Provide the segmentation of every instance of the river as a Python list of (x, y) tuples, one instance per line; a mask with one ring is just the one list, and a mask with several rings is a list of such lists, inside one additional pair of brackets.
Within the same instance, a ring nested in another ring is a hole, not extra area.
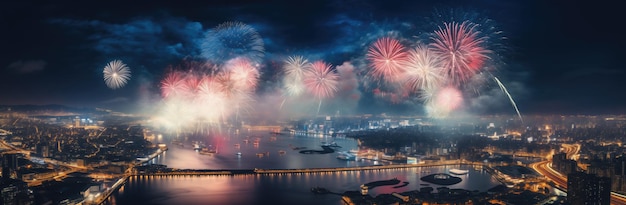
[[(263, 204), (342, 204), (340, 195), (316, 195), (309, 191), (311, 187), (319, 186), (338, 193), (359, 190), (359, 185), (374, 181), (396, 178), (410, 183), (407, 187), (396, 188), (389, 186), (378, 187), (370, 190), (370, 195), (375, 196), (382, 193), (403, 192), (418, 189), (428, 183), (420, 181), (420, 177), (433, 173), (447, 173), (450, 168), (469, 169), (470, 173), (461, 176), (463, 182), (447, 187), (484, 191), (500, 183), (489, 174), (471, 166), (446, 166), (345, 172), (301, 174), (271, 175), (200, 176), (149, 176), (131, 177), (127, 183), (107, 201), (107, 204)], [(248, 169), (259, 168), (268, 169), (366, 166), (374, 164), (373, 160), (344, 161), (336, 158), (337, 154), (301, 154), (292, 147), (304, 147), (321, 150), (320, 145), (325, 142), (335, 142), (342, 147), (339, 151), (347, 151), (357, 149), (357, 143), (354, 139), (296, 135), (273, 135), (268, 132), (254, 132), (250, 133), (213, 136), (199, 139), (189, 138), (185, 140), (183, 146), (168, 144), (169, 150), (155, 159), (151, 163), (164, 164), (171, 168), (192, 169)], [(217, 154), (211, 156), (198, 154), (192, 147), (193, 141), (201, 141), (206, 145), (217, 149)], [(159, 142), (171, 143), (170, 138), (163, 137), (154, 139)], [(258, 138), (258, 147), (252, 143)], [(258, 153), (265, 153), (262, 157), (257, 156)], [(435, 188), (440, 186), (428, 184)], [(282, 150), (286, 154), (278, 154)], [(235, 154), (241, 152), (240, 157)], [(243, 142), (248, 138), (248, 143)]]

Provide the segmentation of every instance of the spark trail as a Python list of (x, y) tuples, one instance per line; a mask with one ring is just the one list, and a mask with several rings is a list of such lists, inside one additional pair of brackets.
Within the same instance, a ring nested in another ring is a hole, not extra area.
[(524, 123), (523, 119), (517, 106), (511, 95), (509, 93), (505, 86), (504, 86), (498, 78), (494, 76), (494, 79), (499, 86), (502, 91), (507, 95), (511, 103), (515, 109), (519, 118), (520, 118), (521, 122)]

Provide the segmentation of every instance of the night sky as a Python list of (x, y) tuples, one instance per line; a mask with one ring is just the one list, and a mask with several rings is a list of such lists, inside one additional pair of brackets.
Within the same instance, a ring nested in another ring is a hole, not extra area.
[[(0, 105), (31, 104), (60, 104), (74, 106), (101, 107), (133, 112), (147, 103), (159, 100), (159, 83), (170, 65), (179, 64), (182, 59), (199, 57), (204, 33), (226, 21), (239, 21), (254, 27), (265, 43), (265, 54), (262, 80), (257, 91), (260, 96), (269, 93), (277, 86), (279, 65), (286, 56), (297, 54), (325, 60), (335, 65), (362, 59), (373, 37), (388, 31), (399, 30), (404, 37), (419, 36), (433, 31), (437, 12), (453, 11), (456, 16), (467, 16), (471, 20), (490, 19), (490, 26), (502, 32), (496, 46), (500, 62), (493, 74), (501, 79), (515, 99), (523, 114), (626, 114), (626, 70), (624, 66), (626, 41), (622, 32), (624, 21), (622, 6), (606, 1), (511, 1), (489, 0), (465, 1), (402, 1), (316, 0), (312, 1), (208, 1), (193, 4), (170, 1), (146, 1), (142, 4), (131, 1), (41, 1), (14, 1), (0, 3), (0, 46), (4, 51), (0, 57)], [(514, 110), (496, 86), (492, 84), (483, 89), (467, 110), (477, 114), (514, 114)], [(375, 97), (365, 88), (360, 87), (361, 96), (356, 109), (358, 113), (400, 112), (415, 104), (390, 102)], [(131, 68), (132, 78), (122, 89), (110, 90), (103, 82), (102, 69), (110, 60), (121, 59)], [(410, 109), (419, 114), (421, 109)]]

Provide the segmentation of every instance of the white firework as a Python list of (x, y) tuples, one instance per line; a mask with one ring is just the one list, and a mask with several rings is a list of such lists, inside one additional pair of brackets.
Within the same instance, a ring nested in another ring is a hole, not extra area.
[(444, 81), (443, 70), (441, 66), (441, 59), (431, 51), (431, 49), (426, 46), (418, 45), (417, 47), (409, 52), (404, 74), (402, 78), (405, 83), (409, 85), (412, 91), (416, 92), (420, 90), (431, 90), (439, 86)]
[(287, 95), (294, 96), (298, 96), (304, 91), (305, 87), (303, 83), (303, 78), (305, 69), (308, 64), (308, 60), (301, 56), (291, 56), (285, 61), (285, 65), (283, 67), (284, 76), (283, 81), (284, 85)]
[(131, 72), (129, 68), (126, 64), (119, 60), (115, 60), (110, 62), (105, 66), (103, 70), (103, 74), (104, 80), (107, 86), (112, 89), (117, 89), (123, 87), (131, 77)]

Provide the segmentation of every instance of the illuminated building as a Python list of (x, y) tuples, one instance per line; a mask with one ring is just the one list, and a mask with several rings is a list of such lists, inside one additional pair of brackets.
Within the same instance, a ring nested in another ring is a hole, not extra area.
[(598, 177), (593, 174), (588, 174), (581, 172), (574, 172), (569, 174), (568, 173), (567, 186), (567, 200), (570, 204), (575, 205), (610, 205), (611, 187), (611, 179), (607, 177)]
[(16, 179), (17, 177), (18, 160), (16, 154), (4, 154), (2, 157), (2, 178), (5, 179), (11, 178), (12, 179)]
[(28, 205), (33, 204), (34, 198), (32, 194), (28, 189), (28, 187), (26, 183), (20, 180), (2, 178), (0, 181), (0, 202), (5, 205)]

